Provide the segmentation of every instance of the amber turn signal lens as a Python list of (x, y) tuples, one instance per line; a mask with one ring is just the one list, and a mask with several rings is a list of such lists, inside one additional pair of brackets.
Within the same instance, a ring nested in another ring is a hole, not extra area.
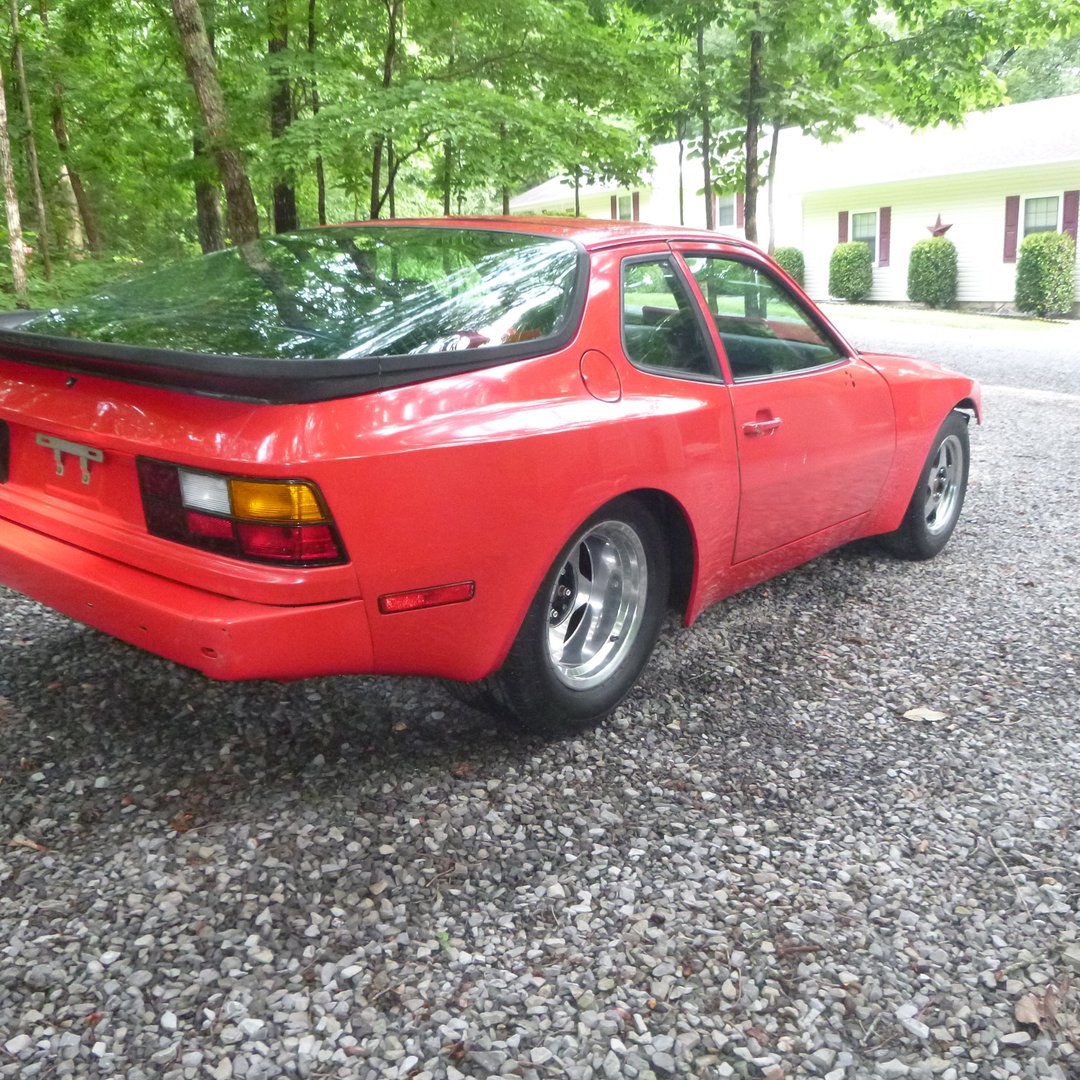
[(265, 482), (229, 479), (229, 488), (233, 517), (254, 521), (265, 521), (307, 523), (325, 521), (326, 517), (311, 486), (303, 483)]

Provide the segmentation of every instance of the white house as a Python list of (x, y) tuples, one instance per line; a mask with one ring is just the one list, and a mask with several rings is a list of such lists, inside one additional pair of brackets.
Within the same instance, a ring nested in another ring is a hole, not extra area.
[[(654, 147), (654, 167), (640, 186), (629, 188), (608, 184), (582, 184), (579, 193), (581, 214), (585, 217), (644, 221), (656, 224), (681, 224), (701, 228), (705, 227), (704, 181), (702, 161), (685, 153), (680, 170), (678, 143), (669, 143)], [(574, 192), (571, 179), (557, 176), (511, 199), (511, 212), (516, 214), (555, 213), (574, 215)], [(742, 234), (742, 196), (732, 192), (714, 197), (715, 227)], [(680, 171), (682, 176), (682, 214), (680, 214)]]
[[(1006, 306), (1014, 300), (1017, 250), (1025, 235), (1039, 231), (1065, 231), (1077, 238), (1080, 203), (1080, 94), (971, 113), (962, 125), (914, 131), (895, 122), (865, 121), (859, 131), (836, 143), (823, 145), (792, 130), (781, 132), (774, 189), (775, 245), (800, 247), (806, 260), (806, 290), (817, 299), (827, 299), (829, 258), (837, 242), (860, 239), (871, 247), (874, 263), (873, 300), (905, 302), (910, 248), (940, 223), (959, 250), (958, 302), (987, 307)], [(670, 144), (656, 148), (656, 165), (647, 183), (635, 192), (610, 188), (584, 188), (581, 206), (585, 216), (638, 218), (660, 224), (679, 224), (677, 146)], [(573, 189), (551, 180), (511, 201), (514, 212), (573, 211)], [(684, 163), (685, 224), (704, 226), (701, 162)], [(727, 231), (741, 228), (741, 200), (734, 194), (722, 200), (724, 209), (717, 225)], [(759, 240), (769, 242), (764, 192), (758, 210)], [(1080, 266), (1076, 284), (1080, 300)]]
[(899, 124), (873, 121), (835, 145), (822, 145), (790, 132), (781, 133), (776, 199), (801, 205), (801, 228), (797, 238), (777, 236), (778, 242), (801, 247), (806, 259), (808, 293), (820, 299), (827, 295), (828, 265), (833, 246), (843, 240), (864, 240), (874, 255), (873, 300), (906, 301), (908, 261), (912, 244), (929, 236), (939, 221), (958, 250), (958, 301), (989, 306), (1013, 302), (1018, 246), (1025, 236), (1038, 231), (1066, 231), (1076, 240), (1080, 202), (1080, 95), (1006, 106), (967, 116), (962, 126), (913, 131)]

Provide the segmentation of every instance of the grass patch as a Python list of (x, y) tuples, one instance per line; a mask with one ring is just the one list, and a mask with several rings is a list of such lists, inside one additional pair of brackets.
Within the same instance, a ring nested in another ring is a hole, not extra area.
[(847, 320), (900, 323), (915, 326), (938, 326), (968, 329), (1012, 330), (1038, 332), (1056, 328), (1062, 323), (1053, 321), (952, 310), (938, 310), (882, 304), (847, 304), (841, 305), (825, 303), (819, 305), (830, 320), (841, 323)]

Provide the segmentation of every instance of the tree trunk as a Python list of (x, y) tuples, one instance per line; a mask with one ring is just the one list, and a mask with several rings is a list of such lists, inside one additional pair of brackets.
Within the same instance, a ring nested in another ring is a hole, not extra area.
[(27, 292), (26, 259), (21, 226), (19, 204), (12, 163), (9, 136), (8, 119), (2, 72), (0, 69), (0, 172), (3, 178), (8, 237), (14, 290), (17, 306), (27, 307)]
[(387, 142), (387, 151), (388, 174), (387, 193), (389, 205), (389, 215), (390, 219), (396, 218), (396, 189), (395, 184), (398, 166), (395, 160), (393, 141), (391, 137)]
[[(93, 210), (79, 174), (73, 167), (70, 158), (70, 143), (63, 110), (64, 85), (58, 81), (54, 83), (51, 116), (51, 124), (60, 154), (62, 177), (66, 177), (81, 223), (81, 231), (92, 254), (96, 256), (102, 252), (102, 241)], [(48, 11), (45, 0), (39, 0), (39, 16), (44, 27), (49, 28)]]
[(679, 222), (680, 226), (685, 225), (685, 193), (684, 170), (685, 146), (685, 121), (680, 119), (677, 126), (678, 148), (678, 190)]
[(195, 190), (197, 230), (201, 248), (204, 254), (225, 249), (225, 242), (218, 186), (205, 176), (209, 163), (204, 140), (197, 134), (193, 141), (193, 154), (196, 170)]
[(767, 196), (769, 232), (768, 247), (768, 254), (773, 254), (775, 247), (775, 230), (774, 197), (773, 193), (780, 127), (778, 123), (774, 123), (773, 127), (767, 177), (768, 190)]
[(63, 107), (63, 84), (57, 83), (54, 88), (54, 95), (51, 122), (63, 165), (66, 169), (88, 246), (92, 254), (99, 255), (103, 248), (101, 235), (96, 222), (96, 217), (79, 173), (71, 164), (70, 155), (70, 142), (67, 130)]
[[(752, 30), (750, 45), (750, 63), (746, 115), (745, 161), (745, 198), (744, 235), (752, 242), (757, 242), (757, 207), (759, 184), (759, 131), (761, 123), (761, 98), (763, 87), (762, 67), (764, 46), (764, 34), (759, 30)], [(756, 3), (753, 10), (759, 10)]]
[[(384, 0), (388, 17), (386, 45), (384, 51), (384, 60), (382, 85), (384, 89), (388, 89), (392, 83), (400, 21), (404, 0)], [(377, 135), (373, 146), (371, 180), (371, 219), (378, 219), (385, 197), (381, 185), (382, 161), (386, 135)]]
[(375, 137), (373, 150), (371, 176), (370, 207), (369, 217), (373, 220), (378, 218), (382, 208), (382, 192), (381, 177), (384, 143), (384, 138), (381, 134)]
[[(324, 163), (321, 153), (316, 156), (315, 166), (317, 189), (317, 207), (319, 225), (327, 225), (326, 206), (326, 189)], [(315, 20), (316, 0), (309, 0), (308, 7), (308, 23), (307, 50), (313, 61), (316, 47), (316, 25)], [(311, 91), (311, 104), (313, 117), (318, 115), (320, 108), (320, 101), (317, 80), (313, 74), (310, 81)]]
[(698, 23), (696, 41), (697, 53), (699, 103), (702, 125), (702, 145), (706, 228), (710, 230), (715, 229), (714, 197), (711, 164), (711, 112), (708, 89), (704, 67), (705, 56), (704, 51), (704, 37), (705, 23), (701, 19)]
[(77, 252), (83, 252), (88, 246), (79, 211), (78, 204), (66, 166), (60, 165), (59, 192), (66, 211), (65, 215), (67, 227), (67, 248)]
[(205, 124), (211, 151), (221, 177), (226, 196), (229, 235), (235, 243), (243, 244), (259, 237), (258, 215), (242, 155), (229, 141), (226, 109), (215, 63), (197, 0), (171, 0), (188, 75), (193, 87)]
[(43, 271), (46, 280), (51, 280), (52, 274), (49, 244), (49, 233), (33, 124), (31, 102), (27, 83), (21, 42), (18, 0), (11, 0), (11, 16), (13, 39), (13, 63), (19, 91), (23, 116), (26, 127), (26, 143), (27, 159), (32, 183), (37, 223), (37, 239), (41, 254)]
[(581, 168), (575, 168), (574, 173), (574, 217), (581, 217), (580, 193), (581, 179)]
[(453, 144), (451, 138), (444, 139), (443, 150), (444, 156), (442, 181), (443, 211), (444, 216), (449, 216), (451, 211), (453, 152)]
[[(271, 69), (272, 87), (270, 103), (270, 127), (272, 139), (278, 139), (286, 132), (292, 121), (292, 100), (290, 80), (282, 64), (275, 72), (275, 58), (288, 49), (288, 0), (271, 0), (269, 7), (270, 30), (268, 44), (268, 55)], [(273, 226), (275, 234), (295, 230), (298, 226), (298, 217), (295, 186), (289, 176), (278, 176), (273, 182)]]

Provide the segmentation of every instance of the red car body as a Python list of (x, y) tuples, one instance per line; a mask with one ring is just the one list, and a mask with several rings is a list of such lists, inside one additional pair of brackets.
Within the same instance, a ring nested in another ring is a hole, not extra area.
[[(583, 301), (566, 343), (539, 355), (322, 400), (273, 402), (140, 376), (139, 362), (102, 364), (70, 350), (37, 349), (14, 333), (0, 339), (0, 419), (7, 428), (0, 461), (0, 582), (94, 628), (218, 679), (290, 678), (347, 673), (420, 674), (469, 681), (487, 677), (501, 667), (546, 576), (581, 523), (616, 498), (634, 493), (664, 522), (686, 625), (710, 604), (849, 541), (899, 528), (940, 425), (955, 409), (979, 414), (979, 390), (970, 379), (912, 359), (857, 353), (769, 259), (748, 243), (711, 233), (592, 222), (498, 218), (410, 223), (454, 229), (505, 230), (572, 240), (583, 252)], [(684, 256), (730, 256), (767, 274), (834, 343), (839, 356), (827, 364), (779, 376), (737, 380), (715, 324), (707, 327), (718, 370), (709, 377), (683, 377), (634, 365), (624, 349), (620, 276), (635, 259), (659, 255), (682, 267)], [(341, 544), (342, 560), (330, 565), (269, 566), (183, 545), (148, 532), (137, 462), (146, 458), (253, 479), (300, 479), (317, 487)]]

